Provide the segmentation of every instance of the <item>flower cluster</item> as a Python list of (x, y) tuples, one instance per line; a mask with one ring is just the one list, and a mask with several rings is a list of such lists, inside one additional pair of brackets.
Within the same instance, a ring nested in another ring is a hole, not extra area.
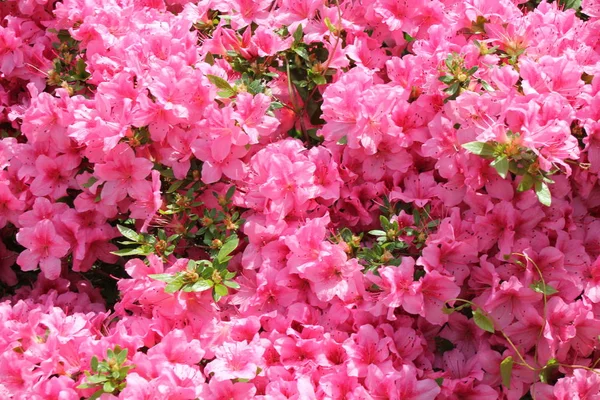
[(0, 397), (8, 399), (357, 399), (594, 399), (600, 396), (600, 7), (598, 0), (332, 0), (6, 0), (0, 2), (0, 338)]

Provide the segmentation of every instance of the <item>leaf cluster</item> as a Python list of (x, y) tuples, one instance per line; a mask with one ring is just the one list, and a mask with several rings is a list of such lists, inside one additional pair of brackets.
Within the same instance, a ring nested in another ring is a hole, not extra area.
[(52, 44), (57, 56), (53, 61), (53, 69), (49, 71), (47, 81), (50, 86), (61, 87), (65, 88), (71, 94), (78, 93), (87, 87), (87, 81), (90, 76), (86, 69), (85, 55), (85, 51), (80, 49), (79, 41), (73, 39), (67, 29), (58, 31), (49, 28), (49, 31), (56, 34), (58, 41)]
[(88, 400), (94, 400), (106, 393), (108, 394), (117, 395), (126, 387), (126, 378), (129, 372), (135, 366), (127, 363), (127, 358), (128, 350), (115, 346), (115, 349), (108, 349), (106, 359), (99, 361), (97, 357), (93, 356), (91, 360), (90, 371), (85, 371), (85, 381), (76, 388), (83, 389), (93, 388), (97, 389)]
[(175, 242), (181, 236), (178, 234), (174, 234), (167, 237), (165, 231), (162, 229), (157, 230), (157, 234), (156, 236), (145, 233), (138, 233), (133, 229), (123, 225), (117, 225), (119, 232), (129, 240), (119, 242), (120, 244), (128, 246), (136, 246), (118, 250), (111, 253), (120, 256), (145, 256), (154, 253), (164, 257), (172, 254), (176, 247)]
[[(438, 226), (440, 221), (431, 218), (429, 204), (422, 208), (412, 208), (411, 205), (405, 203), (400, 205), (396, 202), (393, 206), (386, 197), (384, 199), (384, 204), (381, 208), (384, 215), (380, 215), (380, 229), (370, 230), (368, 234), (375, 237), (375, 242), (363, 242), (364, 232), (357, 235), (347, 228), (342, 229), (334, 240), (339, 242), (344, 241), (350, 249), (350, 255), (359, 259), (365, 267), (364, 272), (372, 271), (376, 274), (379, 267), (385, 265), (399, 266), (404, 256), (416, 256), (410, 251), (420, 251), (424, 246), (429, 232)], [(409, 227), (400, 227), (397, 221), (391, 221), (391, 215), (397, 214), (402, 208), (412, 212), (414, 225)], [(419, 279), (423, 272), (417, 269), (415, 279)]]
[(514, 134), (509, 131), (507, 135), (510, 140), (506, 143), (501, 143), (493, 141), (487, 142), (471, 142), (461, 145), (469, 152), (491, 160), (490, 166), (494, 168), (502, 178), (506, 178), (509, 172), (522, 177), (517, 189), (520, 193), (521, 192), (533, 189), (540, 202), (547, 206), (551, 206), (551, 196), (548, 184), (554, 182), (548, 177), (557, 170), (551, 172), (543, 171), (539, 168), (538, 157), (531, 149), (518, 145), (519, 138), (519, 134)]
[(478, 66), (467, 68), (463, 57), (458, 54), (453, 52), (445, 60), (446, 74), (438, 78), (443, 83), (448, 86), (443, 91), (449, 95), (444, 100), (444, 102), (454, 100), (464, 91), (468, 89), (474, 74), (478, 70)]
[(227, 270), (227, 265), (233, 256), (229, 255), (239, 246), (239, 240), (236, 235), (232, 235), (228, 239), (220, 248), (215, 258), (211, 261), (208, 260), (188, 261), (187, 270), (173, 274), (155, 274), (149, 275), (150, 278), (161, 281), (166, 282), (165, 293), (174, 293), (178, 291), (187, 292), (201, 292), (212, 289), (212, 295), (215, 302), (217, 302), (224, 296), (228, 295), (228, 288), (239, 289), (239, 285), (233, 280), (235, 273)]

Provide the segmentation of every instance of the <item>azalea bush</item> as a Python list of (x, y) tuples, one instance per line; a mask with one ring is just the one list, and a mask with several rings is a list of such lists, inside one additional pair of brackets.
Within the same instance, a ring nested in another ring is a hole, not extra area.
[(600, 398), (600, 4), (597, 0), (200, 0), (5, 0), (0, 3), (0, 397), (4, 399), (392, 399), (563, 400)]

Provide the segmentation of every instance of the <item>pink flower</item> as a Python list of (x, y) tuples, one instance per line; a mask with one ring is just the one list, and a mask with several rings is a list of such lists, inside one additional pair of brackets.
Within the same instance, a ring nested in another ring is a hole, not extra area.
[(244, 400), (252, 398), (256, 392), (256, 388), (252, 383), (240, 382), (234, 383), (230, 380), (219, 381), (214, 379), (208, 383), (208, 392), (206, 395), (215, 400)]
[(391, 192), (390, 199), (394, 200), (399, 199), (405, 202), (414, 202), (419, 207), (424, 207), (429, 201), (432, 195), (432, 191), (436, 184), (433, 176), (433, 172), (418, 174), (411, 172), (404, 181), (404, 190), (395, 190)]
[(323, 347), (320, 340), (312, 339), (303, 339), (285, 336), (274, 341), (273, 345), (280, 357), (281, 364), (287, 368), (295, 368), (301, 371), (312, 371), (319, 365), (324, 366), (329, 364), (325, 356)]
[(503, 329), (511, 323), (517, 315), (524, 315), (526, 309), (530, 308), (540, 301), (543, 296), (539, 293), (535, 292), (528, 287), (524, 287), (517, 277), (511, 276), (509, 280), (502, 283), (498, 287), (493, 290), (492, 294), (486, 302), (484, 307), (497, 325), (497, 329)]
[(575, 369), (572, 376), (562, 378), (557, 381), (554, 387), (554, 394), (557, 400), (586, 399), (596, 399), (600, 390), (600, 377), (593, 371), (588, 371), (581, 369)]
[(19, 215), (19, 212), (23, 210), (24, 205), (12, 192), (8, 184), (3, 183), (5, 182), (0, 181), (0, 228), (3, 228), (7, 222), (11, 222), (16, 223)]
[(143, 181), (151, 172), (153, 165), (151, 161), (141, 157), (136, 157), (134, 151), (126, 144), (122, 143), (118, 145), (107, 155), (105, 163), (96, 164), (95, 169), (95, 173), (98, 177), (106, 182), (102, 189), (102, 198), (106, 200), (109, 204), (115, 204), (125, 198), (129, 192), (131, 196), (135, 185)]
[(271, 135), (277, 128), (279, 124), (277, 119), (266, 114), (271, 104), (271, 99), (267, 96), (261, 93), (254, 96), (246, 92), (238, 94), (236, 100), (237, 119), (245, 133), (248, 135), (250, 144), (258, 143), (259, 138)]
[(177, 126), (176, 125), (169, 133), (166, 138), (167, 145), (160, 145), (158, 150), (161, 156), (161, 162), (166, 165), (172, 167), (174, 176), (177, 179), (184, 179), (188, 172), (191, 164), (190, 160), (193, 155), (191, 147), (192, 142), (197, 138), (197, 134), (190, 130), (185, 130)]
[(46, 197), (37, 197), (31, 210), (20, 215), (19, 220), (20, 225), (25, 228), (34, 227), (39, 222), (45, 220), (49, 220), (56, 224), (62, 215), (69, 207), (64, 203), (51, 203)]
[(158, 399), (159, 395), (157, 393), (156, 384), (151, 382), (138, 374), (137, 372), (132, 371), (127, 374), (126, 382), (127, 382), (125, 389), (121, 391), (120, 396), (127, 398), (145, 399), (150, 400)]
[(189, 335), (182, 330), (173, 330), (163, 337), (160, 343), (149, 349), (147, 353), (149, 358), (152, 362), (165, 363), (179, 363), (191, 365), (198, 364), (202, 359), (205, 353), (200, 347), (200, 342), (196, 339), (190, 339)]
[(553, 91), (558, 93), (568, 98), (573, 98), (580, 90), (583, 84), (581, 80), (581, 69), (576, 62), (570, 60), (566, 57), (559, 57), (543, 56), (535, 62), (526, 57), (521, 58), (519, 62), (519, 70), (520, 74), (523, 79), (523, 89), (525, 94), (536, 93), (541, 93)]
[(427, 272), (425, 276), (419, 280), (420, 284), (417, 291), (423, 296), (423, 305), (420, 314), (428, 321), (433, 324), (441, 325), (447, 321), (448, 317), (443, 311), (444, 304), (449, 300), (456, 298), (460, 292), (460, 288), (454, 283), (453, 279), (442, 275), (436, 271)]
[(371, 38), (365, 34), (361, 36), (356, 37), (353, 44), (347, 47), (348, 50), (347, 55), (358, 64), (368, 69), (377, 71), (383, 66), (386, 60), (385, 52), (380, 48), (377, 40)]
[(395, 388), (391, 388), (389, 392), (391, 398), (396, 397), (400, 399), (421, 400), (435, 399), (440, 392), (440, 388), (436, 381), (431, 379), (416, 380), (416, 370), (409, 365), (405, 364), (402, 367), (395, 382)]
[(67, 194), (67, 190), (74, 182), (73, 178), (76, 170), (81, 161), (79, 157), (71, 155), (60, 155), (56, 159), (52, 159), (44, 155), (40, 155), (37, 159), (35, 165), (38, 173), (31, 184), (30, 189), (33, 194), (37, 196), (49, 196), (53, 199), (57, 199)]
[(346, 371), (343, 369), (339, 369), (333, 371), (330, 373), (321, 377), (319, 383), (325, 395), (325, 399), (332, 399), (338, 400), (350, 398), (356, 398), (352, 394), (359, 386), (357, 378), (348, 376)]
[[(258, 23), (268, 16), (268, 10), (271, 3), (267, 0), (254, 1), (248, 0), (233, 0), (230, 5), (236, 12), (232, 13), (232, 26), (236, 29), (240, 29), (254, 22)], [(260, 24), (259, 28), (263, 26)]]
[(20, 253), (17, 259), (17, 264), (21, 266), (23, 270), (28, 271), (36, 269), (38, 265), (47, 278), (53, 280), (59, 277), (61, 270), (61, 262), (60, 258), (64, 257), (68, 252), (70, 247), (68, 243), (57, 234), (52, 222), (48, 220), (42, 220), (36, 224), (34, 228), (24, 228), (17, 233), (17, 241), (27, 249)]
[(130, 207), (130, 218), (143, 219), (144, 223), (140, 230), (142, 232), (146, 232), (152, 219), (161, 207), (163, 203), (161, 195), (161, 188), (160, 173), (154, 169), (151, 173), (152, 182), (149, 182), (145, 180), (136, 182), (128, 191), (130, 195), (135, 201)]
[(205, 367), (205, 375), (214, 374), (212, 378), (219, 381), (234, 379), (252, 379), (256, 376), (259, 365), (262, 365), (261, 357), (265, 349), (255, 343), (248, 344), (245, 340), (242, 342), (226, 342), (215, 350), (216, 359), (212, 361)]
[(378, 365), (382, 363), (388, 358), (389, 352), (388, 346), (390, 342), (390, 338), (381, 338), (373, 326), (369, 325), (364, 325), (359, 328), (357, 333), (352, 335), (350, 339), (346, 340), (343, 345), (348, 355), (347, 367), (349, 376), (355, 376), (361, 378), (367, 376), (368, 365)]
[(297, 268), (300, 273), (300, 276), (310, 281), (311, 285), (317, 296), (322, 301), (330, 301), (336, 296), (341, 299), (345, 299), (346, 295), (351, 288), (353, 283), (353, 279), (362, 268), (355, 259), (347, 260), (346, 254), (340, 247), (324, 242), (321, 247), (318, 262), (309, 264)]
[[(275, 33), (274, 33), (272, 29), (259, 25), (255, 31), (252, 39), (260, 57), (272, 56), (281, 51), (290, 47), (290, 37), (286, 40), (283, 39)], [(263, 3), (267, 3), (263, 0)]]
[(418, 283), (414, 281), (414, 259), (407, 257), (403, 257), (400, 266), (382, 267), (378, 270), (380, 278), (374, 275), (369, 275), (369, 279), (383, 290), (379, 298), (379, 302), (390, 308), (388, 312), (388, 317), (393, 319), (393, 309), (399, 307), (412, 314), (418, 314), (423, 306), (423, 299), (422, 294), (418, 293)]

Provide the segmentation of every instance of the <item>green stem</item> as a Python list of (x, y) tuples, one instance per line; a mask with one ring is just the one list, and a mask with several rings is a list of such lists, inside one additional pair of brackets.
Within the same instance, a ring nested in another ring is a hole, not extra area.
[[(532, 366), (525, 360), (523, 356), (509, 337), (501, 330), (499, 331), (507, 341), (510, 345), (521, 361), (527, 368), (533, 371), (537, 371), (538, 369)], [(446, 302), (453, 301), (460, 301), (469, 304), (473, 307), (473, 305), (476, 309), (483, 310), (480, 306), (468, 300), (459, 298), (454, 298), (446, 301)], [(484, 312), (485, 316), (489, 318), (489, 316)]]
[[(546, 296), (547, 287), (542, 273), (540, 269), (534, 261), (530, 257), (525, 254), (521, 253), (512, 253), (515, 255), (523, 257), (534, 266), (540, 278), (542, 284), (543, 306), (543, 321), (542, 326), (538, 334), (537, 342), (539, 342), (543, 334), (547, 321), (547, 294)], [(538, 346), (535, 346), (535, 350), (534, 359), (539, 366), (538, 353)]]
[(597, 370), (591, 367), (589, 367), (581, 365), (576, 365), (562, 364), (558, 364), (559, 366), (567, 368), (578, 369), (584, 369), (594, 373), (600, 375), (600, 371)]

